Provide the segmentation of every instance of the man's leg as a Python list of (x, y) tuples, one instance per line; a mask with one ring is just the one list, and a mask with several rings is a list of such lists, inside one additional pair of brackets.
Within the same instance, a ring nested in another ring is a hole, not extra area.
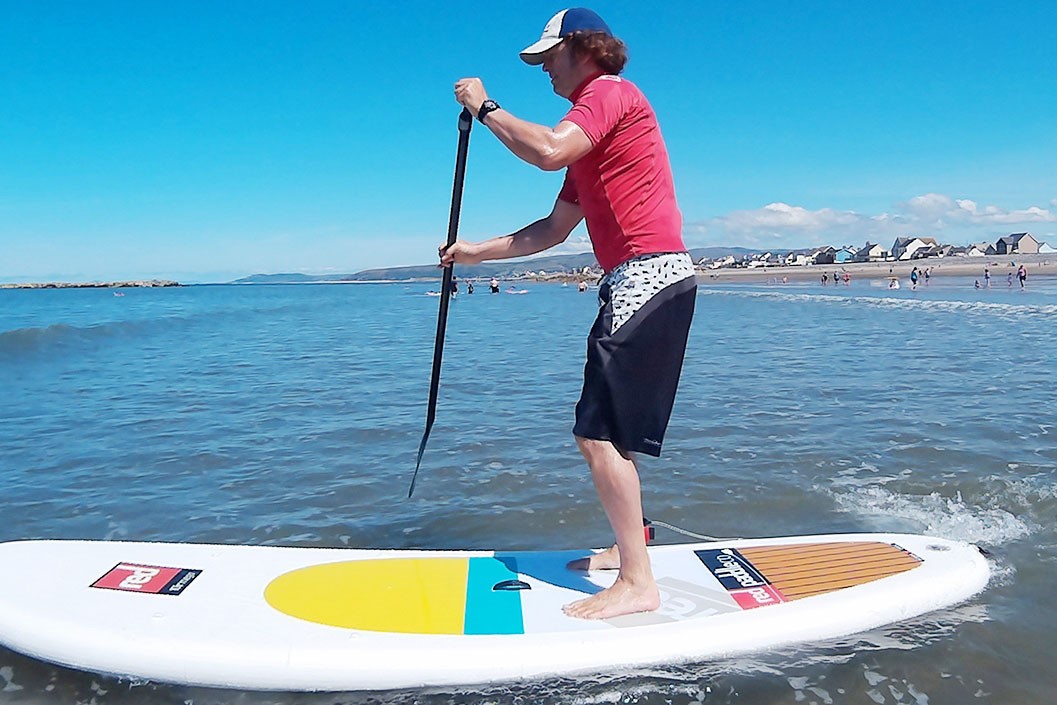
[(588, 619), (603, 619), (631, 613), (656, 610), (660, 604), (659, 593), (652, 574), (642, 526), (641, 490), (637, 468), (633, 458), (623, 454), (610, 442), (576, 437), (578, 445), (589, 465), (594, 483), (604, 509), (614, 532), (619, 559), (619, 572), (614, 585), (599, 593), (565, 606), (563, 610), (570, 616)]

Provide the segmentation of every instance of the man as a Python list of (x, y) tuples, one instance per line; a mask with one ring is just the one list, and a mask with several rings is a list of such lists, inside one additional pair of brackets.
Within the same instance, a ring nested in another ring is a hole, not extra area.
[(455, 84), (455, 99), (474, 114), (514, 155), (546, 171), (566, 169), (565, 182), (549, 215), (513, 233), (477, 243), (461, 241), (439, 251), (442, 266), (535, 254), (563, 242), (579, 222), (585, 219), (596, 257), (606, 274), (599, 291), (600, 311), (589, 336), (583, 386), (573, 431), (615, 535), (615, 546), (569, 566), (586, 570), (620, 568), (614, 586), (562, 608), (570, 616), (595, 620), (659, 608), (660, 599), (649, 562), (642, 525), (641, 493), (635, 453), (658, 456), (673, 404), (694, 306), (697, 278), (681, 237), (682, 218), (677, 206), (669, 160), (653, 110), (637, 87), (619, 76), (627, 59), (626, 49), (597, 14), (582, 7), (560, 11), (547, 24), (540, 39), (519, 54), (528, 65), (541, 65), (556, 92), (574, 105), (554, 129), (521, 120), (489, 99), (480, 78), (464, 78)]

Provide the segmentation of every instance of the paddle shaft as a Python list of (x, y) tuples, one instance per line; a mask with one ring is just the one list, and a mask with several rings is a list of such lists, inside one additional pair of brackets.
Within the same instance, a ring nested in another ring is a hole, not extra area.
[[(426, 445), (435, 419), (444, 342), (453, 274), (453, 264), (445, 267), (443, 273), (437, 327), (425, 430), (420, 443), (415, 470), (409, 487), (408, 498), (412, 496)], [(453, 189), (446, 244), (446, 249), (456, 243), (461, 205), (470, 132), (473, 118), (470, 112), (465, 107), (459, 117), (458, 124), (459, 135)]]

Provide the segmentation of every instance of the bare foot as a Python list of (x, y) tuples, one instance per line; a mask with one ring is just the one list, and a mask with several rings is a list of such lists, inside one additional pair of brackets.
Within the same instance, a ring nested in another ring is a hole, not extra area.
[(584, 619), (606, 619), (622, 615), (656, 610), (660, 605), (660, 599), (658, 589), (652, 581), (645, 587), (635, 586), (619, 578), (611, 587), (591, 596), (564, 606), (562, 611), (569, 616)]
[(567, 564), (567, 569), (585, 571), (596, 570), (614, 570), (620, 568), (620, 559), (618, 546), (614, 544), (610, 548), (583, 558), (578, 559), (571, 561)]

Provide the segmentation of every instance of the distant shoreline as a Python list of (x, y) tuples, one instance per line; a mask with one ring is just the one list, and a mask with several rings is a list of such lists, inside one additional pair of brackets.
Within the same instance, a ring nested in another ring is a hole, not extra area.
[[(993, 284), (1023, 264), (1027, 269), (1029, 282), (1033, 276), (1057, 276), (1057, 254), (979, 256), (931, 258), (907, 261), (851, 262), (841, 264), (752, 267), (724, 267), (716, 269), (696, 269), (701, 283), (717, 284), (821, 281), (823, 274), (831, 281), (835, 273), (842, 275), (847, 272), (852, 280), (863, 279), (907, 278), (915, 267), (920, 271), (930, 270), (930, 277), (968, 277), (985, 285), (984, 270), (989, 270)], [(0, 289), (46, 289), (91, 288), (105, 289), (182, 287), (187, 286), (177, 281), (152, 279), (99, 282), (0, 283)], [(396, 284), (419, 283), (434, 283), (440, 280), (439, 276), (435, 278), (410, 277), (405, 279), (363, 280), (334, 279), (328, 280), (288, 282), (215, 282), (207, 285), (258, 285), (384, 283)], [(562, 283), (597, 280), (599, 275), (555, 272), (540, 276), (529, 274), (495, 277), (502, 281)], [(487, 281), (489, 276), (459, 276), (465, 281)]]
[(0, 289), (55, 289), (78, 288), (148, 288), (171, 287), (182, 287), (181, 283), (169, 280), (133, 280), (131, 281), (92, 282), (56, 282), (34, 283), (0, 283)]
[(824, 273), (831, 281), (835, 272), (841, 276), (846, 271), (852, 280), (861, 279), (883, 279), (891, 277), (907, 279), (915, 267), (921, 272), (930, 269), (930, 278), (962, 277), (985, 284), (985, 269), (989, 270), (993, 286), (999, 278), (1004, 279), (1011, 271), (1016, 277), (1016, 270), (1022, 264), (1026, 267), (1029, 284), (1033, 276), (1057, 276), (1057, 255), (1044, 255), (995, 255), (983, 257), (950, 257), (903, 261), (747, 268), (724, 268), (713, 270), (698, 270), (699, 280), (712, 284), (719, 283), (766, 283), (776, 281), (820, 281)]

